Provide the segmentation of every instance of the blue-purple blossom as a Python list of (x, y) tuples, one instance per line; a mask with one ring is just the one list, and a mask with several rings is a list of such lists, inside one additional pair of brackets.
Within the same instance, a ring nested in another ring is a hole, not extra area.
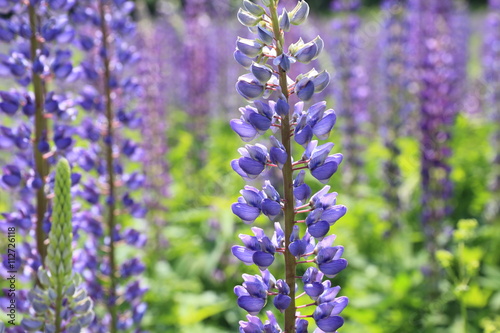
[(298, 118), (295, 130), (295, 141), (305, 147), (309, 144), (314, 136), (321, 140), (327, 139), (336, 122), (336, 114), (332, 109), (326, 110), (326, 102), (320, 102), (313, 105), (306, 111), (302, 111), (303, 104), (301, 104), (295, 108), (295, 114)]
[(319, 329), (326, 333), (334, 333), (338, 329), (343, 326), (344, 322), (343, 318), (338, 315), (348, 303), (343, 304), (331, 303), (325, 303), (319, 305), (314, 312), (313, 317)]
[(312, 191), (309, 185), (304, 182), (306, 172), (302, 169), (297, 175), (295, 179), (293, 184), (294, 188), (294, 195), (295, 199), (302, 203), (306, 201), (311, 195)]
[(264, 170), (269, 159), (267, 147), (266, 146), (259, 144), (254, 145), (246, 145), (245, 148), (240, 148), (239, 151), (242, 156), (239, 160), (234, 160), (231, 164), (234, 170), (244, 178), (254, 179), (258, 177)]
[[(422, 195), (421, 199), (422, 213), (422, 222), (427, 248), (433, 258), (438, 248), (437, 235), (441, 230), (442, 224), (451, 213), (450, 201), (453, 190), (453, 184), (451, 178), (452, 169), (449, 160), (451, 153), (449, 143), (452, 136), (452, 126), (459, 111), (462, 93), (460, 93), (464, 78), (463, 50), (459, 46), (453, 32), (455, 15), (457, 15), (457, 4), (453, 1), (446, 0), (435, 4), (426, 2), (414, 1), (409, 2), (409, 8), (417, 14), (411, 20), (412, 29), (417, 29), (419, 36), (411, 41), (413, 50), (419, 50), (415, 60), (418, 65), (418, 74), (415, 78), (420, 85), (420, 129), (422, 133), (420, 145), (421, 159)], [(430, 22), (441, 22), (438, 29), (433, 28)], [(448, 58), (446, 62), (439, 61), (444, 57)], [(435, 268), (431, 274), (438, 274)]]
[(346, 157), (346, 172), (343, 176), (344, 183), (349, 185), (360, 183), (361, 178), (359, 172), (364, 164), (363, 152), (365, 148), (362, 141), (363, 135), (363, 124), (368, 124), (367, 99), (369, 92), (367, 76), (361, 64), (361, 45), (358, 36), (361, 23), (360, 16), (355, 12), (360, 8), (361, 0), (333, 0), (331, 6), (333, 11), (348, 12), (344, 15), (339, 15), (333, 20), (331, 28), (338, 33), (333, 34), (328, 47), (331, 55), (333, 66), (338, 69), (334, 78), (333, 91), (336, 103), (336, 111), (343, 120), (341, 130), (343, 134), (342, 143)]
[(281, 332), (281, 329), (277, 322), (276, 318), (270, 310), (266, 312), (268, 319), (264, 324), (258, 316), (247, 315), (247, 321), (240, 321), (239, 324), (240, 325), (239, 332), (242, 333), (264, 333), (262, 332), (276, 333)]
[[(245, 246), (232, 246), (232, 254), (244, 263), (248, 265), (255, 264), (262, 270), (267, 269), (274, 261), (274, 256), (278, 245), (265, 235), (264, 230), (253, 226), (252, 230), (255, 236), (240, 234), (239, 237)], [(275, 236), (273, 239), (277, 239)]]
[(241, 286), (237, 286), (234, 288), (234, 292), (238, 298), (238, 306), (247, 311), (251, 315), (257, 315), (267, 302), (267, 294), (271, 287), (270, 283), (272, 282), (270, 273), (267, 270), (262, 272), (262, 276), (256, 275), (252, 276), (247, 274), (243, 275), (244, 282)]
[(408, 19), (403, 2), (398, 0), (385, 0), (380, 7), (387, 16), (383, 23), (383, 29), (377, 52), (381, 52), (380, 71), (385, 74), (381, 83), (382, 99), (382, 117), (381, 132), (384, 144), (390, 155), (383, 165), (383, 176), (387, 185), (384, 192), (388, 205), (385, 216), (390, 224), (389, 230), (393, 230), (398, 227), (401, 211), (401, 205), (399, 193), (399, 187), (401, 183), (401, 173), (397, 162), (400, 152), (398, 140), (403, 135), (403, 120), (409, 117), (408, 110), (410, 105), (409, 90), (409, 79), (406, 68), (409, 62), (407, 58), (408, 48)]
[(310, 234), (310, 227), (308, 229), (301, 240), (299, 237), (299, 229), (297, 225), (293, 229), (290, 241), (289, 250), (295, 257), (299, 258), (305, 255), (313, 252), (315, 246), (314, 241)]
[(278, 290), (278, 295), (274, 298), (273, 303), (276, 308), (281, 312), (284, 312), (289, 306), (291, 302), (291, 299), (289, 295), (290, 291), (288, 284), (282, 280), (281, 279), (276, 281), (276, 287)]
[[(38, 1), (24, 2), (18, 1), (14, 4), (2, 4), (9, 15), (2, 18), (2, 40), (10, 43), (9, 48), (3, 48), (0, 57), (0, 74), (3, 79), (9, 79), (12, 84), (9, 91), (0, 91), (0, 113), (9, 119), (0, 126), (0, 149), (12, 151), (12, 160), (1, 169), (0, 186), (12, 196), (16, 213), (2, 213), (4, 224), (15, 224), (24, 240), (18, 253), (21, 264), (19, 270), (21, 279), (30, 278), (40, 280), (34, 274), (43, 263), (46, 253), (46, 237), (51, 228), (51, 216), (52, 210), (47, 193), (53, 185), (52, 167), (60, 157), (66, 156), (70, 160), (73, 149), (76, 120), (76, 111), (71, 94), (72, 88), (70, 84), (78, 80), (78, 70), (72, 62), (72, 46), (79, 23), (65, 15), (76, 4), (72, 3), (61, 7), (55, 1), (42, 2)], [(75, 186), (78, 182), (76, 176), (70, 175), (71, 185)], [(20, 306), (19, 311), (24, 312), (25, 308)], [(4, 23), (8, 29), (4, 30)]]
[[(318, 307), (313, 316), (319, 328), (331, 332), (343, 325), (343, 319), (338, 315), (346, 304), (343, 298), (335, 298), (340, 288), (331, 289), (329, 282), (322, 283), (323, 276), (334, 277), (347, 266), (342, 246), (331, 246), (336, 236), (326, 236), (331, 226), (346, 213), (346, 207), (336, 204), (336, 193), (328, 193), (328, 186), (313, 196), (310, 186), (305, 183), (305, 169), (309, 169), (310, 175), (325, 184), (338, 169), (344, 157), (339, 153), (330, 154), (334, 143), (318, 144), (314, 137), (320, 140), (327, 139), (336, 122), (336, 113), (326, 107), (326, 102), (320, 102), (306, 108), (305, 104), (329, 85), (330, 75), (325, 71), (319, 72), (314, 69), (290, 78), (292, 65), (296, 63), (308, 64), (319, 56), (325, 45), (319, 36), (306, 44), (301, 38), (285, 49), (285, 33), (291, 29), (291, 24), (299, 25), (305, 21), (309, 12), (309, 5), (301, 0), (290, 13), (283, 7), (278, 14), (278, 1), (263, 0), (266, 9), (244, 0), (244, 8), (237, 13), (239, 21), (257, 35), (255, 39), (238, 37), (234, 56), (237, 62), (250, 71), (237, 79), (236, 90), (250, 104), (240, 109), (241, 117), (230, 121), (231, 127), (243, 141), (249, 142), (271, 130), (270, 145), (258, 143), (238, 149), (241, 157), (230, 162), (233, 170), (248, 182), (268, 174), (267, 170), (274, 168), (283, 176), (283, 186), (278, 186), (266, 178), (261, 192), (254, 186), (246, 185), (237, 201), (231, 207), (234, 214), (247, 224), (253, 223), (262, 213), (274, 222), (274, 234), (270, 239), (263, 228), (252, 227), (255, 236), (239, 234), (243, 245), (232, 246), (232, 254), (247, 265), (256, 265), (262, 271), (263, 277), (243, 275), (245, 282), (235, 288), (239, 306), (251, 314), (246, 322), (240, 322), (240, 332), (282, 332), (274, 318), (268, 312), (269, 324), (265, 325), (255, 316), (264, 308), (268, 297), (273, 297), (273, 306), (285, 314), (284, 332), (307, 332), (308, 322), (296, 313), (296, 272), (298, 264), (316, 262), (320, 271), (308, 269), (303, 279), (305, 295), (309, 295), (316, 301), (323, 295)], [(265, 282), (269, 270), (281, 253), (285, 256), (286, 276), (272, 284)], [(292, 136), (304, 151), (299, 161), (293, 161)], [(294, 93), (300, 101), (292, 107), (289, 99)], [(304, 220), (299, 220), (297, 215), (308, 213)], [(278, 221), (284, 217), (284, 229)]]
[(324, 274), (315, 267), (309, 267), (303, 275), (302, 277), (302, 281), (304, 284), (304, 290), (308, 296), (312, 299), (316, 301), (319, 297), (325, 291), (325, 287), (322, 282)]
[(327, 276), (331, 278), (347, 267), (347, 261), (341, 257), (343, 253), (344, 249), (342, 246), (336, 246), (334, 247), (322, 248), (318, 253), (316, 260), (317, 260), (319, 270)]

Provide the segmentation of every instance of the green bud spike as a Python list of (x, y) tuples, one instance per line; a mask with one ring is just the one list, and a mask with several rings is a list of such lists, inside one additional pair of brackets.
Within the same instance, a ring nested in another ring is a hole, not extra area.
[(66, 159), (62, 158), (57, 164), (55, 180), (54, 199), (51, 230), (49, 236), (49, 240), (47, 260), (52, 280), (53, 286), (56, 290), (55, 311), (55, 332), (61, 332), (62, 319), (61, 316), (63, 298), (67, 283), (71, 281), (72, 273), (72, 250), (71, 245), (73, 236), (72, 229), (71, 192), (70, 194), (71, 180), (70, 175), (71, 175), (69, 163)]
[[(29, 331), (39, 331), (59, 333), (66, 332), (80, 332), (83, 327), (90, 325), (94, 317), (93, 304), (86, 292), (80, 285), (83, 281), (79, 275), (72, 272), (72, 225), (71, 196), (70, 191), (71, 183), (69, 162), (65, 159), (61, 159), (57, 165), (56, 170), (52, 218), (52, 226), (49, 236), (49, 242), (46, 260), (46, 269), (40, 268), (38, 272), (38, 278), (44, 289), (37, 287), (29, 293), (33, 309), (36, 314), (34, 319), (24, 318), (21, 322), (22, 327)], [(62, 314), (65, 309), (73, 312), (71, 320), (64, 322)]]
[(47, 261), (47, 266), (50, 268), (52, 277), (56, 279), (55, 284), (62, 285), (70, 279), (72, 271), (72, 257), (71, 244), (73, 236), (71, 219), (72, 219), (70, 186), (71, 184), (70, 174), (71, 175), (69, 163), (66, 159), (62, 159), (57, 163), (55, 185), (55, 193), (52, 218), (52, 227), (49, 236), (49, 241)]

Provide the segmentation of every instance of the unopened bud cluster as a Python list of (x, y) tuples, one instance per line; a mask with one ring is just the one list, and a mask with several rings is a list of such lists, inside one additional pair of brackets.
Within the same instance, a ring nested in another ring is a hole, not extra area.
[(71, 185), (71, 176), (69, 164), (66, 159), (61, 159), (57, 165), (54, 194), (54, 204), (52, 218), (52, 226), (49, 236), (49, 243), (46, 261), (47, 270), (40, 268), (37, 275), (41, 286), (37, 286), (28, 294), (34, 313), (34, 318), (24, 318), (20, 325), (28, 331), (61, 332), (79, 332), (85, 327), (89, 326), (94, 318), (93, 303), (84, 289), (80, 287), (82, 282), (80, 276), (73, 273), (72, 264), (72, 218), (70, 189)]

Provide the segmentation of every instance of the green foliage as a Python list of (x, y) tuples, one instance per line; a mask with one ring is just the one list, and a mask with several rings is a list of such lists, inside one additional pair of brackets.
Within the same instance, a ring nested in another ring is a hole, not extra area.
[[(466, 305), (468, 332), (493, 332), (499, 320), (490, 314), (500, 312), (500, 250), (497, 245), (500, 240), (500, 227), (483, 223), (482, 211), (490, 196), (486, 187), (490, 152), (487, 144), (490, 126), (479, 120), (460, 116), (454, 129), (452, 166), (455, 189), (453, 219), (476, 218), (478, 222), (460, 222), (452, 242), (462, 241), (472, 245), (459, 251), (442, 252), (442, 262), (456, 270), (457, 254), (463, 260), (469, 283), (452, 284), (443, 271), (441, 282), (442, 293), (433, 303), (424, 298), (427, 278), (423, 271), (429, 257), (423, 247), (420, 219), (419, 183), (420, 179), (420, 154), (418, 141), (414, 138), (401, 138), (399, 144), (403, 152), (398, 162), (403, 175), (403, 182), (400, 193), (405, 212), (401, 217), (399, 227), (388, 235), (391, 226), (382, 218), (386, 204), (381, 194), (385, 185), (380, 176), (382, 162), (388, 154), (380, 141), (374, 139), (367, 148), (365, 170), (366, 184), (347, 189), (341, 187), (342, 166), (338, 178), (331, 181), (332, 190), (339, 192), (338, 202), (349, 207), (348, 214), (336, 224), (339, 245), (345, 245), (349, 266), (343, 275), (334, 279), (333, 284), (344, 286), (340, 294), (350, 296), (350, 305), (345, 311), (346, 323), (342, 330), (346, 332), (386, 333), (397, 332), (461, 332), (463, 325), (461, 318), (459, 301)], [(259, 270), (242, 265), (230, 255), (230, 247), (238, 242), (237, 233), (247, 231), (231, 213), (230, 206), (236, 199), (243, 182), (231, 169), (229, 162), (238, 155), (236, 151), (240, 144), (236, 134), (231, 131), (225, 119), (214, 118), (207, 126), (207, 133), (212, 133), (200, 142), (192, 131), (186, 130), (189, 119), (182, 111), (170, 112), (168, 139), (170, 150), (168, 155), (173, 185), (171, 189), (172, 196), (165, 201), (170, 210), (164, 216), (168, 226), (162, 232), (169, 245), (161, 252), (153, 250), (145, 256), (150, 291), (145, 295), (149, 306), (144, 328), (151, 331), (204, 332), (237, 332), (237, 321), (246, 315), (235, 306), (236, 298), (231, 290), (241, 282), (241, 271), (256, 275)], [(330, 141), (340, 143), (339, 134), (334, 133)], [(263, 220), (256, 220), (256, 226), (263, 226)], [(335, 152), (343, 150), (339, 143)], [(452, 240), (444, 234), (444, 242)]]
[[(443, 272), (440, 285), (442, 293), (432, 302), (424, 298), (427, 279), (423, 271), (429, 256), (424, 252), (419, 213), (420, 153), (418, 139), (408, 137), (398, 139), (402, 152), (398, 162), (404, 177), (400, 192), (404, 208), (399, 227), (388, 235), (391, 226), (383, 219), (386, 203), (381, 194), (385, 185), (381, 176), (381, 164), (388, 155), (380, 140), (372, 140), (366, 150), (365, 185), (348, 188), (341, 188), (342, 166), (330, 184), (333, 190), (339, 192), (338, 203), (348, 205), (348, 214), (336, 224), (337, 244), (345, 246), (349, 266), (342, 275), (333, 280), (333, 284), (343, 286), (341, 293), (350, 297), (350, 306), (345, 309), (346, 322), (342, 332), (388, 333), (405, 332), (448, 333), (462, 331), (461, 303), (467, 308), (467, 333), (499, 332), (500, 320), (495, 314), (500, 313), (500, 226), (496, 223), (487, 223), (483, 216), (484, 205), (492, 198), (487, 189), (487, 180), (492, 149), (487, 143), (492, 127), (480, 119), (459, 116), (453, 132), (452, 148), (454, 153), (451, 159), (455, 192), (452, 203), (454, 210), (450, 222), (473, 218), (478, 222), (460, 222), (451, 238), (449, 233), (443, 235), (444, 252), (439, 253), (444, 268), (456, 275), (462, 266), (465, 279), (455, 282)], [(244, 266), (231, 256), (230, 247), (239, 242), (236, 234), (249, 232), (231, 212), (230, 205), (237, 199), (239, 190), (244, 183), (231, 169), (229, 162), (238, 156), (239, 139), (229, 126), (226, 119), (214, 118), (206, 126), (208, 135), (201, 140), (187, 127), (189, 120), (184, 112), (176, 110), (169, 112), (167, 139), (170, 150), (167, 157), (171, 170), (172, 184), (170, 197), (161, 199), (170, 210), (161, 214), (167, 226), (159, 232), (167, 240), (164, 247), (147, 246), (144, 258), (147, 267), (145, 283), (150, 287), (145, 297), (148, 307), (143, 328), (152, 332), (188, 332), (221, 333), (237, 331), (238, 321), (246, 314), (236, 306), (233, 287), (241, 282), (241, 273), (258, 274), (257, 268)], [(148, 219), (140, 220), (128, 218), (121, 221), (126, 226), (136, 226), (149, 233), (150, 239), (157, 236)], [(341, 152), (339, 133), (334, 132), (330, 141), (337, 143), (334, 152)], [(9, 208), (9, 198), (5, 196), (0, 200), (0, 207)], [(117, 255), (124, 258), (128, 256), (121, 247)], [(256, 220), (256, 226), (262, 226), (264, 220)], [(466, 244), (460, 249), (459, 242)]]

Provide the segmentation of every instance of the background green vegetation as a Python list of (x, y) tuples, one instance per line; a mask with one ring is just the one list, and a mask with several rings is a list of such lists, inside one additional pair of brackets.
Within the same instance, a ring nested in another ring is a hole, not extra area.
[[(145, 327), (153, 332), (237, 332), (237, 321), (244, 318), (245, 313), (236, 307), (232, 289), (241, 282), (241, 273), (257, 274), (256, 268), (239, 264), (230, 254), (229, 248), (238, 242), (237, 233), (250, 233), (249, 228), (231, 214), (229, 206), (235, 201), (244, 182), (230, 169), (229, 161), (237, 156), (236, 149), (241, 145), (238, 137), (232, 132), (224, 119), (213, 119), (209, 126), (209, 132), (215, 134), (207, 137), (207, 163), (200, 167), (189, 163), (189, 156), (197, 144), (189, 131), (184, 130), (189, 120), (181, 110), (172, 110), (169, 115), (170, 130), (167, 136), (171, 150), (168, 156), (173, 179), (172, 196), (168, 201), (170, 211), (165, 217), (170, 225), (162, 231), (170, 246), (164, 251), (151, 250), (145, 257), (148, 265), (148, 280), (151, 290), (145, 298), (151, 306), (144, 320)], [(401, 192), (408, 211), (401, 217), (401, 227), (389, 236), (386, 232), (390, 226), (382, 217), (386, 207), (382, 193), (385, 185), (380, 178), (381, 165), (387, 154), (380, 140), (372, 140), (366, 151), (366, 166), (367, 186), (347, 189), (341, 187), (342, 167), (331, 181), (332, 190), (339, 192), (339, 203), (348, 205), (348, 214), (335, 225), (333, 231), (337, 236), (337, 243), (345, 246), (349, 267), (332, 282), (342, 286), (341, 294), (349, 296), (351, 303), (344, 313), (347, 322), (342, 331), (379, 333), (404, 332), (462, 332), (461, 319), (455, 285), (443, 275), (440, 285), (441, 294), (435, 302), (427, 303), (425, 299), (426, 278), (422, 271), (428, 258), (424, 249), (419, 217), (419, 145), (415, 138), (405, 138), (400, 141), (403, 151), (399, 164), (403, 171), (404, 181)], [(478, 261), (478, 270), (461, 296), (468, 310), (468, 332), (499, 332), (498, 319), (495, 315), (500, 311), (500, 248), (500, 226), (482, 221), (482, 210), (489, 198), (486, 186), (492, 148), (488, 144), (488, 137), (491, 127), (483, 119), (460, 116), (455, 126), (452, 146), (455, 153), (453, 159), (455, 190), (452, 226), (461, 218), (474, 218), (479, 220), (477, 236), (467, 245), (480, 251), (464, 261)], [(271, 224), (264, 218), (257, 221), (255, 225), (271, 231)], [(337, 131), (332, 138), (336, 151), (342, 151)], [(443, 243), (451, 243), (450, 238), (443, 234)], [(271, 271), (278, 273), (279, 265)], [(497, 327), (489, 331), (486, 327)]]

